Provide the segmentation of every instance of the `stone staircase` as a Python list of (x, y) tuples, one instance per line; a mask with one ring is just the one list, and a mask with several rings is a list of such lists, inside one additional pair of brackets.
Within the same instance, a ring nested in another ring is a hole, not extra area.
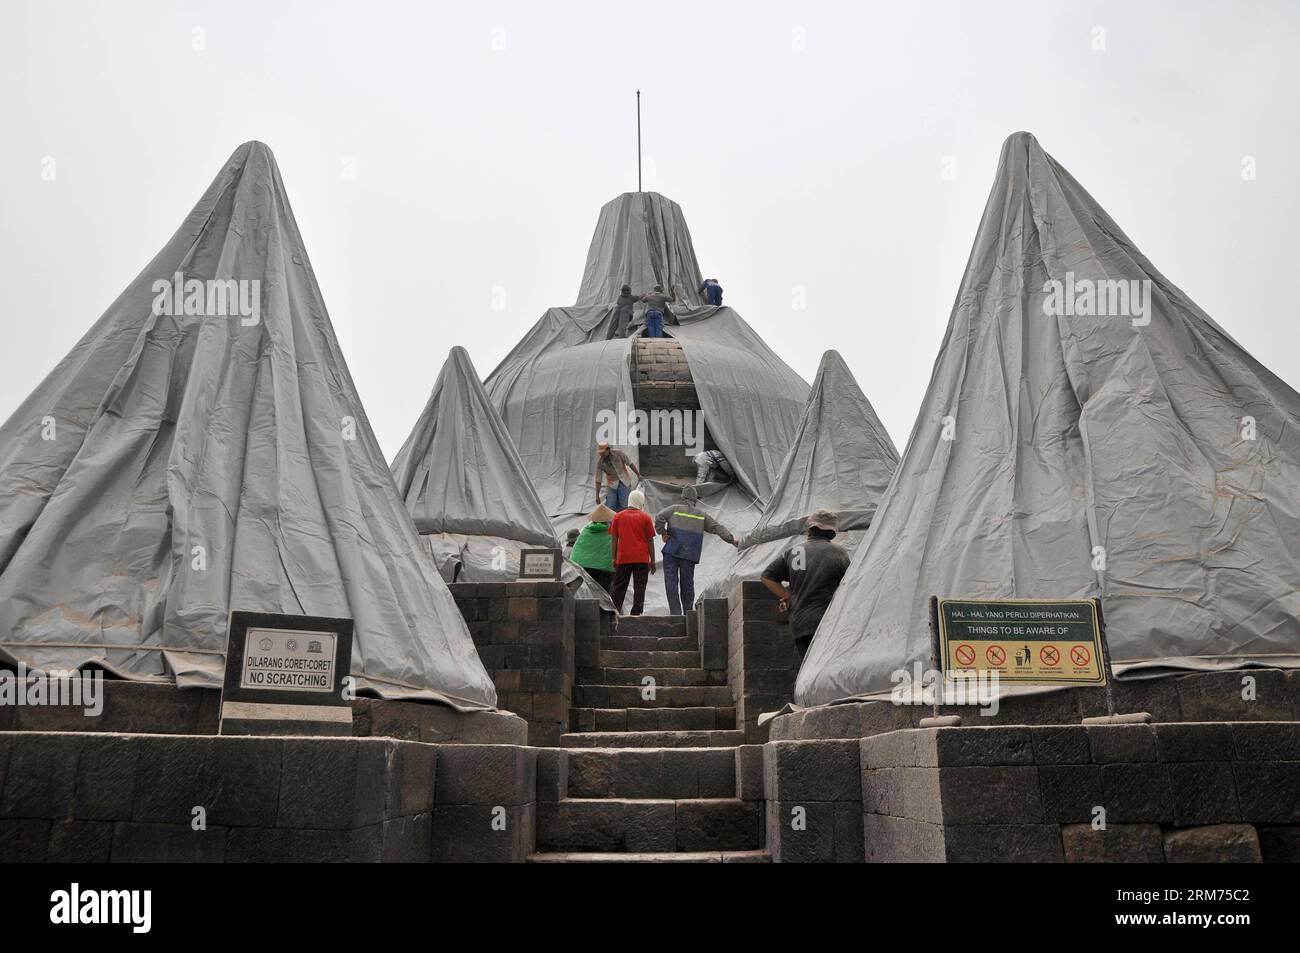
[[(635, 407), (648, 412), (662, 410), (693, 414), (700, 410), (699, 400), (688, 363), (680, 342), (670, 337), (654, 338), (639, 336), (633, 340), (630, 371), (633, 383)], [(639, 447), (639, 465), (643, 474), (662, 481), (692, 481), (696, 473), (692, 454), (686, 454), (682, 445), (650, 442)], [(710, 449), (715, 447), (705, 428), (704, 447)]]
[(737, 787), (737, 746), (744, 744), (724, 672), (705, 669), (684, 617), (622, 617), (614, 634), (601, 640), (598, 667), (576, 669), (571, 730), (559, 740), (567, 763), (567, 789), (560, 801), (537, 805), (537, 850), (529, 862), (764, 862), (762, 802), (741, 800)]

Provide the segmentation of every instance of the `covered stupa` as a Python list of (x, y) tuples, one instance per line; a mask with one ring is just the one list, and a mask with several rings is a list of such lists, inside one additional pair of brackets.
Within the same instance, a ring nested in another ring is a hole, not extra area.
[(230, 611), (241, 610), (352, 618), (355, 626), (352, 667), (359, 689), (386, 697), (439, 699), (460, 706), (493, 706), (497, 697), (453, 599), (421, 545), (366, 417), (337, 341), (272, 152), (253, 141), (237, 149), (170, 241), (0, 430), (0, 658), (38, 668), (103, 667), (123, 677), (175, 682), (178, 686), (220, 687)]
[[(722, 450), (735, 473), (733, 482), (702, 486), (702, 505), (738, 536), (753, 527), (777, 484), (783, 460), (797, 435), (810, 388), (731, 307), (700, 304), (701, 273), (680, 206), (655, 192), (621, 194), (601, 210), (576, 305), (549, 309), (484, 382), (558, 534), (581, 524), (594, 505), (595, 444), (605, 438), (640, 462), (650, 513), (678, 500), (682, 484), (694, 482), (693, 454), (706, 447)], [(677, 293), (664, 339), (638, 336), (643, 305), (638, 305), (631, 338), (613, 338), (615, 301), (624, 283), (640, 295), (658, 284)], [(727, 544), (708, 536), (695, 583), (700, 594), (729, 568), (734, 554)], [(650, 584), (646, 611), (667, 611), (662, 585)], [(639, 412), (652, 433), (636, 433)]]
[(930, 663), (929, 598), (1100, 598), (1114, 671), (1121, 675), (1300, 664), (1300, 407), (1300, 396), (1257, 361), (1148, 261), (1092, 197), (1025, 132), (1008, 138), (922, 408), (897, 471), (879, 506), (875, 522), (818, 630), (797, 681), (796, 700), (805, 706), (890, 692), (894, 671)]
[(730, 572), (713, 583), (707, 596), (726, 599), (737, 582), (759, 578), (765, 568), (805, 533), (809, 516), (820, 509), (834, 513), (839, 521), (835, 541), (852, 554), (867, 534), (879, 501), (898, 463), (897, 449), (839, 353), (831, 349), (823, 355), (797, 434), (784, 462), (774, 490), (758, 522), (742, 538)]
[[(454, 346), (438, 376), (428, 402), (391, 467), (397, 487), (415, 523), (421, 539), (445, 582), (513, 581), (517, 579), (522, 549), (559, 546), (554, 528), (534, 490), (507, 430), (488, 398), (465, 348)], [(582, 570), (566, 560), (561, 578), (583, 596), (594, 598), (611, 608), (608, 598)]]

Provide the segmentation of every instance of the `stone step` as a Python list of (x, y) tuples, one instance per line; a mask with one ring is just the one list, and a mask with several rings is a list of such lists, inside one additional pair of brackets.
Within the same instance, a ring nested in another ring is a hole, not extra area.
[(701, 664), (699, 649), (684, 651), (630, 651), (608, 650), (602, 648), (599, 652), (598, 663), (600, 667), (629, 669), (642, 668), (698, 668)]
[(567, 752), (567, 797), (579, 799), (600, 798), (647, 799), (732, 798), (736, 796), (736, 753), (734, 749), (717, 747), (679, 748), (602, 748), (576, 749)]
[(575, 670), (575, 683), (580, 684), (605, 685), (642, 685), (645, 678), (652, 678), (655, 684), (663, 686), (685, 686), (726, 685), (727, 673), (723, 670), (707, 670), (697, 667), (684, 668), (579, 668)]
[(589, 799), (566, 798), (557, 802), (538, 802), (536, 806), (536, 846), (538, 852), (709, 852), (754, 851), (760, 847), (762, 820), (759, 802), (748, 802), (733, 798), (707, 799), (629, 799), (611, 798)]
[(526, 863), (771, 863), (771, 856), (766, 850), (711, 852), (702, 851), (684, 852), (593, 853), (589, 852), (552, 852), (531, 854), (526, 859)]
[(576, 684), (573, 689), (572, 705), (581, 708), (628, 708), (673, 707), (680, 708), (712, 706), (717, 707), (728, 707), (732, 705), (731, 689), (727, 686), (660, 686), (656, 688), (653, 698), (642, 697), (642, 687), (633, 685), (598, 685)]
[(686, 617), (683, 615), (629, 616), (618, 617), (615, 632), (616, 637), (642, 637), (646, 636), (665, 637), (687, 637)]
[(734, 707), (667, 708), (629, 708), (611, 709), (571, 708), (571, 727), (574, 732), (598, 732), (697, 731), (728, 730), (736, 728), (736, 711)]
[(601, 640), (599, 647), (604, 650), (639, 651), (689, 651), (698, 650), (698, 641), (687, 636), (620, 636), (614, 635)]
[(744, 730), (718, 730), (670, 730), (603, 732), (581, 732), (567, 733), (560, 736), (559, 746), (569, 749), (596, 748), (694, 748), (705, 747), (732, 748), (746, 743)]

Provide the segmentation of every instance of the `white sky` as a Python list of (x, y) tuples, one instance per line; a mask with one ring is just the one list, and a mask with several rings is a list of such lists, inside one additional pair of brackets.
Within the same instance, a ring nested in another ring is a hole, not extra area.
[[(908, 4), (732, 2), (215, 2), (0, 0), (0, 318), (8, 373), (0, 378), (0, 420), (7, 417), (170, 237), (237, 144), (256, 137), (274, 149), (338, 335), (378, 438), (391, 459), (414, 423), (451, 345), (465, 345), (484, 378), (547, 307), (574, 303), (599, 206), (635, 185), (634, 89), (644, 90), (646, 185), (683, 205), (703, 271), (720, 278), (730, 303), (809, 381), (825, 348), (839, 349), (901, 449), (911, 431), (1006, 134), (1026, 128), (1089, 190), (1151, 259), (1238, 340), (1293, 386), (1300, 385), (1300, 323), (1290, 289), (1300, 238), (1295, 164), (1300, 154), (1300, 2), (929, 2)], [(1242, 181), (1242, 157), (1255, 157), (1257, 180)], [(43, 157), (57, 160), (57, 179), (41, 181)], [(794, 287), (806, 288), (807, 311), (792, 311)], [(492, 310), (493, 287), (505, 288), (505, 311)], [(344, 157), (355, 157), (356, 180), (342, 178)], [(941, 177), (945, 157), (954, 157), (956, 179)], [(1092, 50), (1096, 27), (1105, 29), (1105, 51)]]

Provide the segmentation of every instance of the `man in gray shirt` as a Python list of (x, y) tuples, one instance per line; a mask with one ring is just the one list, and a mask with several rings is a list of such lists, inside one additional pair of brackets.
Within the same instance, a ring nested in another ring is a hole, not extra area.
[(641, 300), (647, 304), (646, 317), (646, 336), (651, 337), (662, 337), (662, 327), (665, 322), (674, 325), (678, 323), (668, 306), (668, 302), (676, 302), (675, 290), (670, 294), (665, 293), (661, 285), (655, 285), (653, 292), (641, 295)]
[[(781, 611), (789, 613), (791, 631), (798, 661), (801, 665), (820, 622), (850, 564), (850, 557), (842, 547), (832, 542), (838, 523), (837, 515), (827, 510), (817, 510), (809, 519), (806, 537), (796, 542), (766, 567), (761, 578), (762, 583), (781, 600)], [(788, 591), (782, 583), (789, 583)]]

